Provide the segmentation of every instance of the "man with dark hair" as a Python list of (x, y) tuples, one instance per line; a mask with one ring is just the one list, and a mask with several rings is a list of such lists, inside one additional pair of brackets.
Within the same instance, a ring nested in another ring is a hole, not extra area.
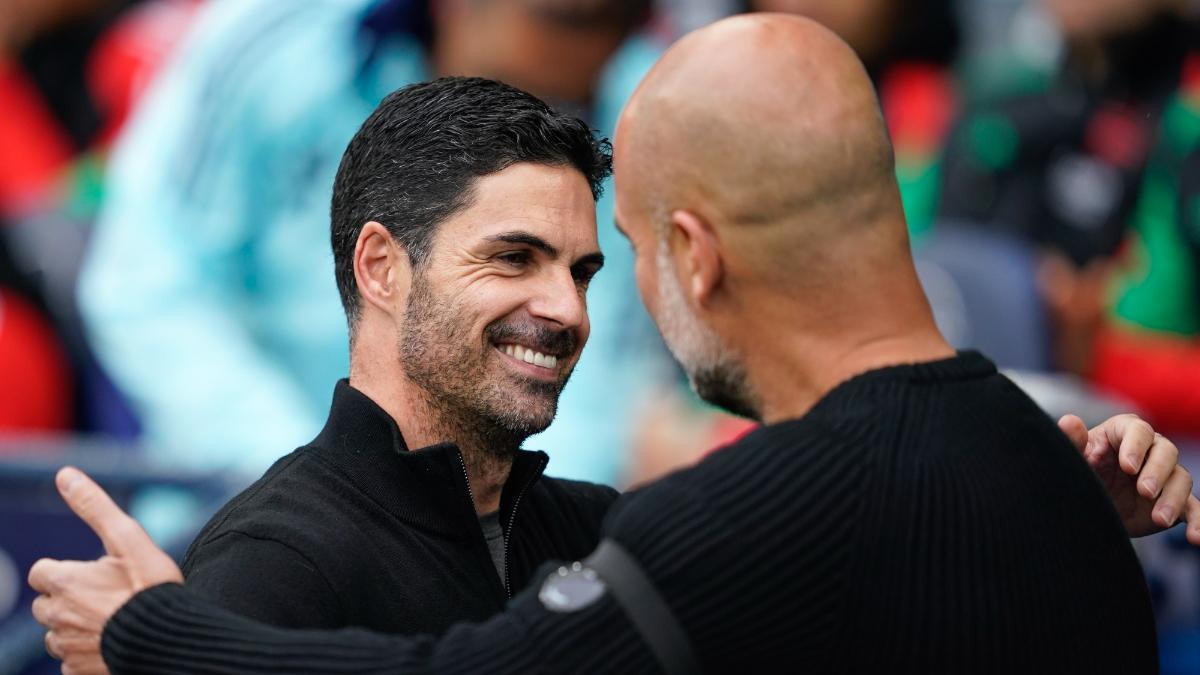
[(361, 306), (352, 261), (362, 225), (373, 220), (384, 224), (406, 253), (414, 266), (427, 262), (434, 233), (439, 223), (471, 202), (473, 181), (521, 162), (574, 167), (586, 178), (594, 200), (601, 195), (602, 183), (612, 170), (607, 141), (597, 141), (583, 120), (552, 112), (544, 103), (523, 92), (493, 81), (474, 78), (449, 78), (407, 87), (387, 96), (354, 136), (344, 154), (335, 180), (331, 211), (331, 237), (338, 290), (353, 332)]
[[(208, 0), (172, 63), (153, 84), (137, 117), (123, 135), (106, 173), (103, 210), (89, 243), (79, 285), (81, 311), (101, 362), (135, 409), (154, 460), (175, 466), (227, 473), (240, 487), (249, 484), (285, 452), (313, 438), (326, 418), (329, 384), (348, 372), (347, 334), (336, 288), (318, 271), (328, 266), (329, 203), (339, 160), (358, 127), (386, 95), (405, 85), (444, 76), (478, 76), (501, 80), (534, 94), (561, 112), (572, 111), (609, 137), (620, 108), (660, 50), (652, 37), (638, 33), (650, 10), (649, 0)], [(585, 480), (615, 480), (646, 365), (665, 369), (665, 354), (624, 349), (631, 335), (655, 345), (652, 325), (641, 309), (628, 274), (601, 279), (590, 295), (590, 310), (604, 321), (560, 403), (558, 421), (536, 442), (538, 447), (564, 447), (549, 464), (551, 472)], [(134, 509), (160, 524), (176, 500), (139, 500)], [(609, 268), (631, 269), (632, 259), (606, 227)], [(591, 383), (619, 380), (631, 397), (603, 397)], [(604, 223), (611, 220), (611, 195), (596, 204)]]
[(544, 429), (554, 417), (558, 397), (589, 335), (584, 298), (590, 280), (603, 263), (596, 240), (595, 201), (610, 170), (610, 150), (581, 120), (555, 112), (535, 97), (495, 81), (452, 77), (407, 87), (387, 96), (350, 142), (337, 173), (332, 204), (332, 240), (337, 282), (352, 334), (350, 378), (337, 384), (328, 423), (317, 439), (278, 461), (263, 477), (220, 511), (199, 535), (182, 562), (190, 583), (223, 606), (271, 623), (291, 627), (363, 627), (387, 632), (438, 631), (461, 619), (482, 619), (501, 609), (513, 589), (523, 587), (544, 559), (579, 557), (595, 546), (602, 516), (617, 494), (609, 487), (542, 477), (547, 455), (519, 449), (525, 438)]

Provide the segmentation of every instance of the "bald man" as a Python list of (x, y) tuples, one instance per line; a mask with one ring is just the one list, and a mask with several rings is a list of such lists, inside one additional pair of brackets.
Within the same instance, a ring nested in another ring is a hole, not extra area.
[[(34, 568), (30, 581), (43, 592), (34, 613), (53, 630), (49, 648), (79, 673), (108, 666), (114, 673), (567, 672), (718, 672), (776, 670), (824, 672), (1155, 672), (1158, 666), (1150, 602), (1136, 557), (1102, 487), (1056, 426), (980, 354), (956, 354), (938, 333), (913, 269), (886, 136), (869, 80), (851, 51), (829, 32), (804, 19), (759, 15), (723, 21), (681, 40), (657, 65), (625, 111), (617, 135), (618, 218), (636, 251), (638, 285), (669, 346), (705, 399), (761, 421), (765, 426), (699, 464), (621, 498), (606, 519), (603, 543), (587, 560), (550, 570), (488, 623), (456, 626), (441, 638), (273, 629), (216, 609), (179, 584), (179, 571), (88, 479), (72, 469), (60, 473), (60, 490), (106, 543), (110, 555), (94, 563), (48, 563)], [(1153, 490), (1177, 490), (1184, 471)]]

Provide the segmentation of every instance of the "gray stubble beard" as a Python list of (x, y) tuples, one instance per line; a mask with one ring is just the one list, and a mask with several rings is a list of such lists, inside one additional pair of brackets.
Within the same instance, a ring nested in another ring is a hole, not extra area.
[(658, 322), (665, 344), (688, 376), (692, 388), (700, 398), (733, 414), (756, 420), (762, 419), (757, 396), (750, 386), (747, 373), (741, 360), (716, 333), (697, 319), (688, 305), (672, 268), (668, 243), (660, 239), (656, 262), (658, 281)]
[[(470, 343), (464, 326), (455, 321), (458, 314), (435, 297), (422, 275), (416, 274), (407, 304), (403, 334), (399, 337), (398, 353), (401, 366), (409, 379), (425, 393), (429, 423), (434, 430), (462, 447), (474, 447), (499, 459), (511, 458), (527, 437), (546, 429), (555, 416), (561, 384), (530, 381), (503, 384), (486, 376), (488, 364), (486, 351), (454, 354), (455, 347)], [(549, 409), (537, 417), (522, 413), (521, 407), (527, 398), (549, 399)], [(512, 386), (524, 387), (533, 397), (513, 397)]]

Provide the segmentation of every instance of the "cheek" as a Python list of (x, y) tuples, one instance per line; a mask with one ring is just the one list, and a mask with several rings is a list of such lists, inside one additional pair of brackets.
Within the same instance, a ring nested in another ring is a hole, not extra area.
[(471, 336), (478, 337), (485, 332), (488, 326), (519, 309), (527, 299), (520, 284), (517, 280), (494, 278), (473, 284), (448, 299), (446, 305), (438, 309), (456, 315), (460, 326), (470, 326)]
[(655, 302), (657, 298), (657, 275), (655, 267), (648, 255), (635, 254), (635, 278), (642, 301), (648, 311), (653, 315), (655, 310)]

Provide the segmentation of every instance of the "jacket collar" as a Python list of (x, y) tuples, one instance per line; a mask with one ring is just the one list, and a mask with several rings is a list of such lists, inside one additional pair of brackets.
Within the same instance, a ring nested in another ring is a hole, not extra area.
[[(446, 534), (462, 536), (473, 535), (478, 527), (473, 505), (470, 499), (462, 456), (455, 443), (443, 443), (413, 450), (409, 449), (394, 419), (372, 400), (343, 379), (336, 384), (328, 422), (308, 449), (346, 476), (357, 488), (394, 517), (413, 526)], [(521, 450), (515, 455), (512, 469), (502, 492), (502, 504), (511, 509), (511, 498), (539, 479), (548, 459), (545, 453)]]

